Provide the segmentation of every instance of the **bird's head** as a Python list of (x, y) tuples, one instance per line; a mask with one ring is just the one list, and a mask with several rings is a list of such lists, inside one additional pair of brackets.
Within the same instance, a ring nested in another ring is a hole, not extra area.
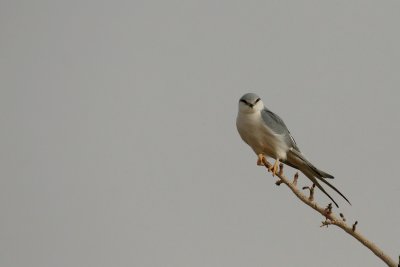
[(259, 96), (253, 93), (247, 93), (240, 98), (239, 103), (239, 112), (248, 113), (253, 113), (261, 111), (264, 107), (264, 105)]

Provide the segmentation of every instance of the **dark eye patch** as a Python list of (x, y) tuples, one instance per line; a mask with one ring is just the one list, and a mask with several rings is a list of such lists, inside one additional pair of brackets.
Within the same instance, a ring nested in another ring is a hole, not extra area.
[(239, 101), (242, 102), (246, 104), (247, 106), (248, 104), (248, 102), (246, 100), (242, 99)]
[(255, 104), (260, 101), (260, 98), (258, 98), (255, 102)]

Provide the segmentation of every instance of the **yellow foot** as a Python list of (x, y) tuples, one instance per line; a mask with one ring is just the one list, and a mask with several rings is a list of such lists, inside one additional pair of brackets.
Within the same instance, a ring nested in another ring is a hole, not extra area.
[(278, 170), (279, 163), (279, 159), (276, 159), (275, 163), (267, 169), (270, 171), (271, 171), (273, 176), (275, 176)]
[(262, 154), (258, 154), (258, 158), (257, 163), (258, 166), (264, 166), (263, 159), (264, 159), (264, 155)]

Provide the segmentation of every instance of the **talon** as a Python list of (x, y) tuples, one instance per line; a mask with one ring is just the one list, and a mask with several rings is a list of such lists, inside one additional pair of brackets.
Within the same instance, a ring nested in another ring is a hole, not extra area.
[(267, 169), (270, 171), (271, 171), (273, 176), (275, 176), (277, 172), (279, 164), (279, 159), (276, 159), (275, 163)]
[(262, 154), (258, 154), (258, 158), (257, 163), (258, 166), (264, 166), (263, 159), (264, 159), (264, 155)]

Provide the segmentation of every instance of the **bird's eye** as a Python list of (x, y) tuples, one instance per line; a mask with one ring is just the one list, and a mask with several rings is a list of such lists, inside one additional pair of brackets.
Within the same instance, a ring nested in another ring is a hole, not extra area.
[(260, 98), (258, 98), (255, 102), (255, 104), (260, 101)]
[(248, 105), (247, 101), (243, 99), (241, 99), (240, 102), (242, 102), (246, 104), (247, 105)]

